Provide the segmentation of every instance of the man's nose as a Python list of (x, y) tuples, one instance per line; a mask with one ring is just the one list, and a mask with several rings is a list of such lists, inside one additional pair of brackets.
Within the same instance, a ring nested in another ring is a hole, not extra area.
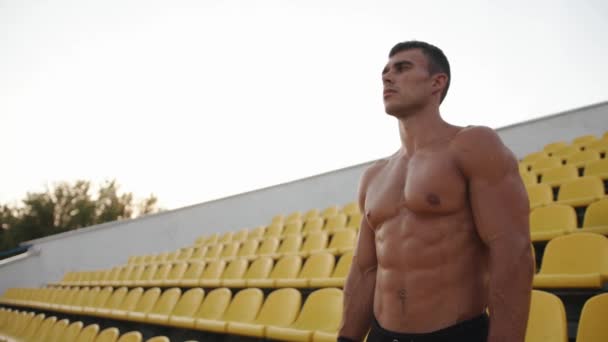
[(393, 83), (393, 79), (391, 74), (389, 73), (391, 72), (388, 72), (382, 75), (382, 81), (384, 85), (388, 84), (392, 84)]

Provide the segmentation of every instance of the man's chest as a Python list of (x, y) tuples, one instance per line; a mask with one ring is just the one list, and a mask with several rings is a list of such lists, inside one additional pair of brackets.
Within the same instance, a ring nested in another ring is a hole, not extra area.
[(410, 159), (399, 159), (391, 160), (378, 171), (370, 182), (367, 189), (364, 206), (365, 213), (369, 222), (375, 227), (380, 225), (385, 221), (400, 214), (445, 215), (461, 209), (466, 205), (467, 197), (467, 190), (466, 181), (453, 158), (448, 155), (440, 153), (433, 153), (416, 156)]

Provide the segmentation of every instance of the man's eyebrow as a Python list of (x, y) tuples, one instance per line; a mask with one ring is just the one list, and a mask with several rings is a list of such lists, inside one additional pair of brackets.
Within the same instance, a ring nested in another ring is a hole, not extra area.
[[(414, 63), (408, 60), (400, 60), (395, 62), (391, 64), (396, 67), (408, 66), (412, 66), (413, 64)], [(386, 65), (382, 72), (383, 75), (387, 73), (389, 70), (389, 65)]]

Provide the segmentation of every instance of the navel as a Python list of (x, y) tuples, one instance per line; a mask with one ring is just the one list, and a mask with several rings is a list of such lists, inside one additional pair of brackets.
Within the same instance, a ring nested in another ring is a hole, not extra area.
[(426, 199), (429, 204), (433, 206), (438, 206), (441, 204), (439, 196), (433, 193), (431, 193), (427, 195)]

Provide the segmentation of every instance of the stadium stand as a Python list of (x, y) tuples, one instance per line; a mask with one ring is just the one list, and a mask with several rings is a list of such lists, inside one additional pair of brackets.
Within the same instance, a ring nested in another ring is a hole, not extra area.
[[(0, 341), (87, 341), (102, 342), (216, 340), (229, 336), (288, 341), (335, 341), (342, 314), (342, 289), (353, 258), (353, 250), (362, 216), (355, 201), (321, 208), (309, 208), (269, 217), (267, 225), (201, 236), (176, 250), (129, 256), (124, 263), (108, 268), (65, 272), (63, 278), (36, 288), (17, 287), (6, 290), (0, 298)], [(538, 271), (535, 275), (526, 341), (567, 341), (590, 342), (608, 341), (608, 189), (608, 131), (601, 137), (587, 134), (567, 141), (563, 139), (548, 143), (540, 150), (526, 155), (519, 160), (519, 170), (530, 199), (530, 229)]]

